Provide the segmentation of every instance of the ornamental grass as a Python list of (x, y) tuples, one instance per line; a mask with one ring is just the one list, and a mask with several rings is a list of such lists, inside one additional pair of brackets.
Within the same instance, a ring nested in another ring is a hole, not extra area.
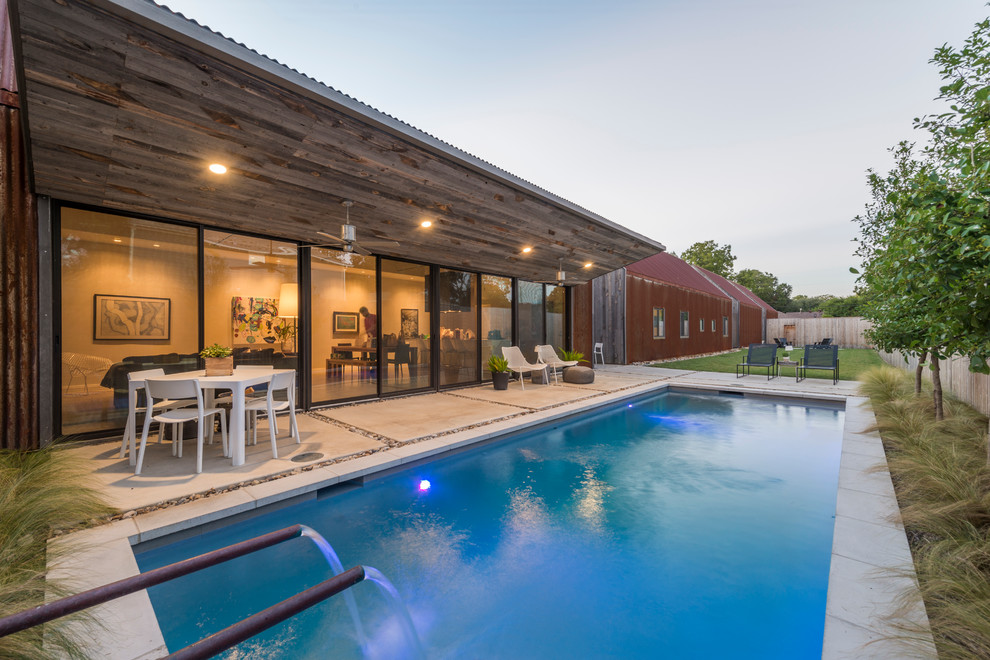
[[(974, 658), (990, 658), (990, 468), (987, 451), (987, 418), (957, 400), (945, 398), (945, 420), (935, 421), (930, 390), (915, 395), (912, 373), (883, 366), (863, 374), (862, 392), (871, 398), (905, 527), (937, 651), (941, 660), (970, 660)], [(906, 639), (915, 638), (922, 631), (902, 629)]]
[[(63, 452), (44, 450), (33, 452), (0, 451), (0, 617), (10, 615), (66, 594), (65, 586), (47, 578), (47, 568), (72, 551), (70, 543), (49, 544), (48, 540), (55, 535), (112, 512), (95, 489), (88, 485), (88, 475), (81, 463)], [(55, 620), (51, 623), (0, 638), (0, 658), (38, 659), (57, 657), (86, 658), (71, 632), (92, 623), (92, 618), (84, 614)]]

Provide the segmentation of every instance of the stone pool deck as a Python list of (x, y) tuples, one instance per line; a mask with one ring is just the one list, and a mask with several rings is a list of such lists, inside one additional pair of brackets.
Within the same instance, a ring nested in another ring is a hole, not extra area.
[[(139, 573), (131, 545), (172, 535), (195, 534), (197, 527), (251, 514), (260, 507), (316, 496), (317, 490), (488, 440), (513, 431), (543, 425), (602, 405), (675, 386), (710, 391), (731, 390), (753, 395), (846, 401), (846, 412), (822, 658), (875, 658), (936, 657), (929, 638), (913, 656), (902, 644), (890, 641), (888, 615), (896, 610), (895, 596), (914, 586), (910, 555), (888, 473), (874, 469), (885, 462), (878, 435), (863, 432), (873, 424), (873, 415), (865, 400), (856, 395), (856, 383), (811, 379), (797, 383), (788, 376), (771, 380), (755, 375), (737, 379), (734, 375), (650, 367), (612, 365), (596, 368), (596, 382), (588, 385), (511, 385), (507, 391), (496, 391), (489, 385), (334, 407), (298, 416), (301, 444), (288, 440), (285, 416), (280, 417), (279, 459), (272, 459), (267, 427), (261, 426), (257, 445), (249, 445), (245, 465), (234, 468), (216, 446), (205, 448), (202, 474), (194, 474), (195, 448), (180, 459), (172, 457), (168, 445), (149, 444), (142, 475), (136, 477), (127, 459), (119, 459), (120, 440), (82, 444), (66, 449), (91, 461), (94, 479), (125, 518), (70, 536), (85, 547), (55, 571), (81, 590)], [(161, 657), (167, 652), (146, 592), (140, 592), (100, 607), (98, 613), (107, 623), (107, 631), (92, 641), (91, 656), (124, 659)], [(919, 598), (910, 614), (915, 621), (928, 623)], [(320, 456), (299, 464), (291, 460), (306, 453)]]

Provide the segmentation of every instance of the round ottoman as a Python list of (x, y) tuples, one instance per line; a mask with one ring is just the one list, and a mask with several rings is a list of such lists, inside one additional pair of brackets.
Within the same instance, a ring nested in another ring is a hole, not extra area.
[(563, 378), (564, 382), (574, 384), (589, 384), (594, 382), (595, 375), (592, 368), (580, 366), (573, 366), (563, 369)]

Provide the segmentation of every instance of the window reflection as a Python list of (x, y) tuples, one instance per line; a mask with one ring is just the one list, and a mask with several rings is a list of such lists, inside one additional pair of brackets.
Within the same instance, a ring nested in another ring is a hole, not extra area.
[(479, 348), (478, 333), (477, 298), (478, 277), (474, 274), (456, 270), (440, 269), (438, 276), (440, 319), (440, 384), (445, 385), (475, 382), (478, 378), (478, 352)]
[(543, 303), (544, 288), (542, 284), (523, 281), (519, 281), (518, 285), (519, 345), (525, 358), (532, 362), (536, 361), (535, 347), (544, 343), (544, 310)]
[(488, 275), (482, 275), (482, 327), (481, 331), (482, 343), (482, 377), (487, 380), (491, 380), (491, 374), (484, 365), (492, 354), (502, 356), (501, 346), (512, 345), (512, 283), (511, 278)]
[(61, 370), (62, 435), (124, 427), (128, 406), (128, 372), (161, 367), (167, 373), (197, 369), (198, 345), (197, 231), (193, 228), (69, 208), (61, 209)]
[(348, 398), (377, 396), (377, 321), (376, 258), (333, 250), (313, 248), (311, 260), (312, 266), (312, 398), (315, 403)]
[(430, 287), (430, 266), (386, 259), (382, 259), (381, 265), (382, 279), (381, 304), (382, 316), (378, 321), (381, 326), (383, 358), (381, 379), (383, 393), (425, 388), (431, 386), (431, 321), (429, 293)]

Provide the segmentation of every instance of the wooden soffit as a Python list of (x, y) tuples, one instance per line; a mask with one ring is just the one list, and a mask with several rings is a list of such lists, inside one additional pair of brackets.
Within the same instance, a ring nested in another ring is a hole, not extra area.
[[(571, 283), (581, 282), (663, 250), (662, 245), (555, 196), (155, 4), (141, 0), (12, 0), (16, 45), (23, 76), (22, 96), (29, 125), (30, 158), (35, 193), (73, 202), (202, 223), (218, 227), (313, 243), (325, 242), (316, 232), (337, 234), (345, 215), (342, 200), (354, 200), (350, 216), (360, 239), (387, 238), (400, 242), (397, 248), (373, 250), (379, 254), (535, 280), (553, 280), (560, 259)], [(230, 169), (223, 177), (209, 173), (206, 166), (217, 161)], [(427, 231), (419, 225), (425, 219), (434, 223)]]

